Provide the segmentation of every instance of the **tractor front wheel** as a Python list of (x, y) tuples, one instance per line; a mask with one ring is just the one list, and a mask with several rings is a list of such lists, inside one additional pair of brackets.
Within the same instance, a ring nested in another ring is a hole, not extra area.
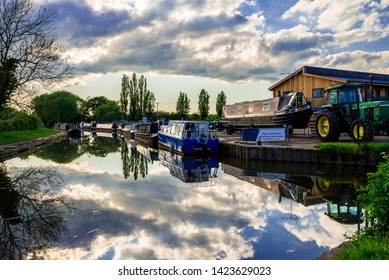
[(371, 142), (374, 138), (374, 129), (372, 124), (370, 120), (365, 119), (361, 119), (354, 122), (351, 127), (351, 136), (355, 142), (360, 143), (364, 143)]
[(341, 125), (340, 121), (338, 117), (335, 113), (329, 111), (327, 112), (322, 113), (317, 117), (316, 122), (316, 130), (318, 138), (323, 142), (336, 141), (339, 139), (341, 131), (340, 130)]

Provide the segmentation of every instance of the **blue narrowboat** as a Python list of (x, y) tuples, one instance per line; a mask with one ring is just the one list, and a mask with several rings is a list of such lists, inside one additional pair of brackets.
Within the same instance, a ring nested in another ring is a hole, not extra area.
[(171, 121), (166, 125), (162, 125), (158, 133), (158, 143), (161, 148), (165, 148), (174, 153), (185, 154), (197, 154), (201, 153), (218, 154), (219, 142), (216, 131), (209, 128), (209, 122), (193, 121)]

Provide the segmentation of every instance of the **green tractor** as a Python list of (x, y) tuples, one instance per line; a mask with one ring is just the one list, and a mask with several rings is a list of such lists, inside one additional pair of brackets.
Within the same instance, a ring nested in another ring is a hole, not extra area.
[(337, 141), (342, 133), (349, 133), (353, 140), (358, 143), (370, 142), (374, 139), (374, 135), (381, 134), (389, 135), (389, 101), (376, 101), (362, 102), (362, 85), (358, 84), (339, 84), (331, 86), (327, 89), (328, 99), (327, 104), (323, 106), (321, 112), (316, 119), (316, 130), (318, 138), (324, 142)]

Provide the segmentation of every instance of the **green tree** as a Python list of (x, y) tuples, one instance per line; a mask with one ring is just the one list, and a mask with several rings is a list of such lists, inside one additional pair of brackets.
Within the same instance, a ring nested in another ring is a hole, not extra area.
[(223, 107), (225, 106), (227, 102), (226, 100), (226, 96), (223, 91), (219, 94), (218, 94), (216, 102), (216, 112), (219, 119), (222, 115), (223, 111)]
[(148, 89), (144, 97), (144, 114), (147, 116), (151, 116), (154, 111), (155, 105), (155, 98), (154, 93), (149, 90)]
[(17, 86), (17, 79), (15, 73), (17, 65), (17, 60), (13, 58), (11, 58), (4, 61), (5, 62), (0, 61), (0, 110), (2, 110), (7, 104), (9, 102), (10, 96)]
[(182, 92), (180, 92), (179, 95), (176, 105), (176, 112), (179, 118), (186, 119), (190, 111), (190, 99), (188, 98), (186, 93)]
[(129, 94), (130, 87), (129, 78), (128, 76), (124, 74), (122, 78), (121, 86), (120, 101), (120, 106), (121, 110), (124, 114), (124, 117), (127, 118), (128, 110), (129, 96), (130, 92)]
[(94, 119), (96, 110), (101, 106), (105, 104), (110, 101), (105, 97), (103, 96), (99, 96), (91, 98), (88, 97), (84, 103), (83, 101), (80, 111), (84, 114), (86, 114), (83, 116), (91, 119)]
[(203, 89), (200, 91), (198, 105), (198, 109), (201, 119), (205, 119), (208, 116), (210, 107), (209, 104), (209, 97), (210, 99), (208, 92), (204, 89)]
[(109, 100), (106, 103), (98, 107), (95, 112), (94, 119), (97, 121), (109, 121), (111, 122), (116, 120), (120, 120), (122, 115), (121, 112), (120, 108), (117, 102)]
[(0, 67), (9, 69), (5, 73), (11, 74), (12, 86), (8, 87), (7, 98), (14, 104), (20, 107), (25, 107), (30, 96), (36, 92), (36, 85), (39, 84), (45, 86), (54, 83), (63, 78), (70, 72), (70, 67), (62, 58), (64, 51), (64, 47), (57, 40), (53, 24), (55, 16), (55, 12), (38, 5), (32, 0), (0, 0)]
[(78, 96), (66, 91), (58, 91), (51, 94), (44, 94), (33, 99), (32, 104), (36, 114), (37, 114), (48, 127), (52, 127), (56, 122), (74, 122), (78, 121), (80, 117), (79, 112), (79, 104), (81, 100)]
[(129, 84), (129, 101), (130, 105), (129, 108), (129, 116), (131, 120), (138, 120), (144, 116), (150, 116), (154, 110), (155, 104), (155, 98), (153, 93), (147, 89), (147, 79), (142, 75), (138, 81), (135, 73), (134, 72), (132, 78)]
[(129, 96), (130, 106), (129, 111), (130, 119), (133, 120), (137, 120), (138, 116), (137, 114), (138, 102), (138, 95), (139, 97), (138, 90), (138, 82), (136, 77), (136, 73), (133, 73), (132, 79), (131, 79), (130, 83), (129, 92)]

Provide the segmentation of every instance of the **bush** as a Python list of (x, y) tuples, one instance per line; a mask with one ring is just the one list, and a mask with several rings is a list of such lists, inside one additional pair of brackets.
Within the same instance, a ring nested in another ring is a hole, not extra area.
[(29, 115), (25, 113), (18, 113), (17, 115), (8, 119), (4, 120), (0, 120), (0, 131), (4, 131), (23, 130), (27, 130), (36, 129), (40, 127), (41, 121), (38, 117), (33, 115)]
[(387, 232), (389, 229), (389, 156), (384, 154), (385, 161), (378, 164), (378, 170), (374, 173), (369, 173), (367, 178), (368, 182), (366, 186), (361, 191), (363, 192), (358, 195), (358, 199), (363, 203), (365, 211), (366, 218), (369, 220), (374, 231), (381, 232)]

